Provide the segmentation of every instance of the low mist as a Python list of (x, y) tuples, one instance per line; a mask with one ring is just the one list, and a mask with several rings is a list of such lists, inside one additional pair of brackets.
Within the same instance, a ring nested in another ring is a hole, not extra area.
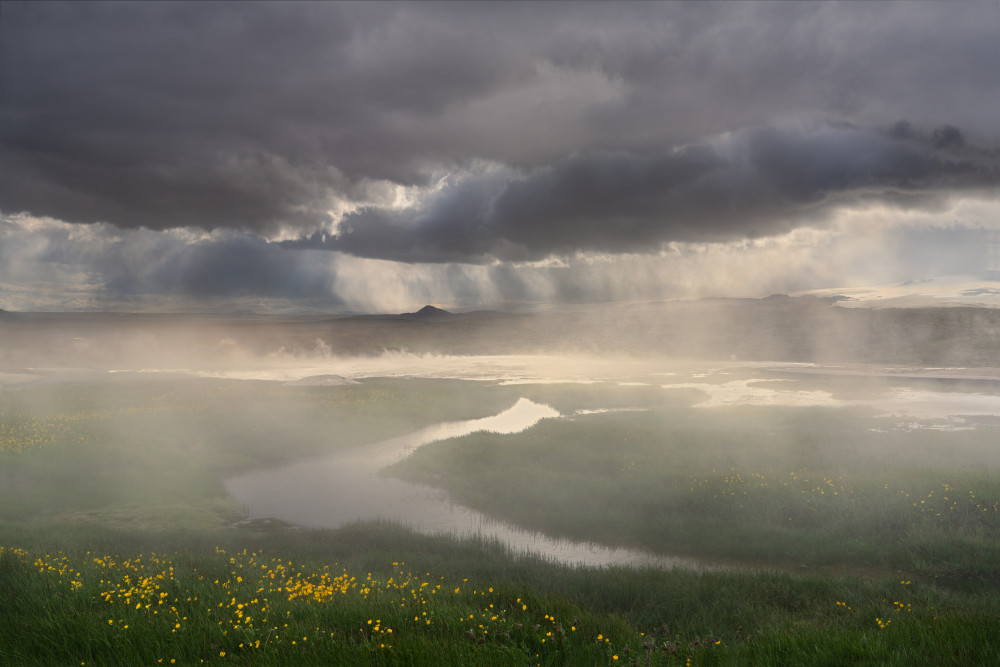
[(455, 313), (433, 308), (410, 314), (361, 316), (179, 315), (40, 313), (0, 313), (0, 333), (3, 337), (0, 361), (6, 368), (51, 367), (126, 370), (152, 369), (205, 371), (265, 365), (296, 366), (319, 360), (370, 358), (393, 354), (460, 356), (509, 355), (580, 356), (598, 360), (655, 359), (813, 362), (1000, 366), (1000, 310), (988, 308), (840, 308), (837, 298), (774, 296), (764, 299), (729, 299), (631, 304), (613, 303), (531, 314), (482, 311)]
[[(413, 313), (346, 317), (234, 315), (1, 314), (0, 327), (0, 535), (14, 550), (75, 563), (73, 554), (107, 553), (110, 560), (168, 552), (193, 563), (192, 582), (216, 559), (250, 559), (227, 580), (243, 582), (263, 552), (326, 570), (332, 558), (351, 571), (385, 572), (386, 581), (413, 581), (399, 561), (455, 578), (448, 590), (460, 597), (471, 575), (486, 589), (502, 577), (520, 591), (553, 591), (553, 577), (571, 577), (557, 595), (593, 605), (592, 584), (618, 591), (623, 581), (642, 588), (608, 607), (651, 621), (665, 602), (647, 592), (687, 577), (741, 577), (750, 583), (779, 572), (798, 583), (884, 579), (961, 590), (970, 583), (1000, 581), (1000, 453), (995, 444), (1000, 421), (995, 311), (986, 309), (847, 309), (833, 299), (778, 297), (763, 299), (620, 305), (540, 313), (450, 312), (430, 306)], [(87, 555), (72, 582), (107, 580), (83, 573), (105, 561)], [(248, 578), (248, 584), (292, 603), (295, 596)], [(109, 626), (148, 622), (119, 613)], [(187, 597), (215, 600), (214, 584)], [(529, 614), (527, 602), (494, 601)], [(330, 624), (332, 637), (355, 621)], [(263, 642), (256, 628), (244, 636)], [(712, 587), (723, 579), (697, 579)]]
[[(477, 484), (501, 483), (462, 444), (467, 438), (497, 440), (490, 450), (503, 451), (509, 438), (528, 439), (541, 461), (549, 448), (575, 459), (576, 428), (611, 430), (591, 446), (608, 449), (584, 477), (565, 484), (571, 496), (603, 478), (617, 479), (623, 467), (622, 434), (639, 428), (641, 453), (684, 463), (675, 471), (794, 468), (797, 462), (870, 472), (873, 461), (897, 476), (932, 465), (996, 466), (997, 456), (986, 443), (1000, 419), (1000, 394), (997, 390), (999, 311), (987, 309), (848, 309), (832, 298), (774, 296), (766, 299), (620, 304), (530, 314), (487, 311), (455, 313), (429, 306), (415, 313), (327, 318), (317, 316), (65, 314), (3, 313), (1, 318), (4, 473), (12, 514), (30, 506), (52, 519), (80, 518), (113, 525), (129, 512), (142, 528), (162, 512), (193, 512), (221, 527), (259, 518), (332, 529), (356, 519), (396, 518), (417, 529), (471, 534), (494, 522), (514, 529), (617, 548), (627, 546), (682, 557), (688, 549), (645, 545), (636, 536), (610, 535), (525, 519), (501, 507), (509, 498), (501, 491), (495, 502), (466, 497), (449, 481), (452, 465), (436, 442), (447, 440), (456, 457), (476, 467)], [(360, 502), (316, 466), (332, 455), (330, 471), (368, 487), (386, 483), (386, 503), (364, 502), (365, 510), (344, 510)], [(431, 513), (467, 512), (454, 526), (441, 517), (426, 521), (398, 510), (406, 495), (434, 498)], [(711, 444), (676, 456), (679, 422), (687, 434)], [(519, 406), (532, 415), (503, 433), (494, 423)], [(439, 473), (413, 472), (435, 451)], [(47, 451), (60, 452), (59, 470), (45, 469)], [(263, 491), (230, 480), (256, 474)], [(316, 481), (307, 484), (283, 468), (307, 470)], [(624, 494), (613, 512), (629, 512), (634, 500)], [(571, 463), (541, 465), (559, 474)], [(731, 422), (721, 440), (710, 434)], [(195, 487), (205, 500), (190, 504)], [(828, 443), (831, 430), (845, 437)], [(943, 442), (928, 444), (930, 432)]]

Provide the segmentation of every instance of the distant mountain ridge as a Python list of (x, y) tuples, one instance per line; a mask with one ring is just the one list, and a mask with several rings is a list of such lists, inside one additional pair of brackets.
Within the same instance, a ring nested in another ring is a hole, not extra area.
[(454, 314), (446, 310), (430, 305), (426, 305), (418, 311), (413, 313), (403, 313), (401, 316), (413, 318), (435, 318), (450, 317), (454, 315)]
[[(232, 348), (258, 355), (272, 355), (278, 350), (303, 355), (369, 356), (389, 351), (417, 354), (478, 355), (516, 354), (649, 356), (717, 360), (902, 364), (941, 367), (1000, 367), (1000, 309), (960, 306), (919, 308), (879, 307), (844, 307), (856, 303), (817, 295), (665, 302), (534, 313), (479, 311), (454, 313), (432, 306), (410, 313), (343, 317), (174, 315), (87, 313), (2, 313), (0, 317), (0, 369), (39, 366), (81, 367), (88, 364), (146, 368), (146, 351), (154, 341), (158, 356), (178, 368), (188, 368), (192, 358), (220, 359), (220, 350)], [(976, 291), (975, 299), (990, 297), (999, 284), (962, 284), (951, 291)], [(314, 378), (312, 382), (340, 382), (335, 378)]]
[[(427, 305), (417, 311), (412, 313), (403, 313), (393, 316), (388, 316), (397, 319), (440, 322), (470, 319), (490, 318), (503, 315), (503, 314), (493, 310), (481, 310), (458, 313), (451, 312), (431, 305)], [(516, 316), (511, 313), (506, 316)]]

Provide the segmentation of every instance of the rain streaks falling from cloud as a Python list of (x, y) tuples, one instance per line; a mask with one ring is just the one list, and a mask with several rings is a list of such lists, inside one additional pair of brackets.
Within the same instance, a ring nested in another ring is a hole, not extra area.
[(988, 256), (970, 258), (1000, 219), (996, 195), (1000, 178), (1000, 6), (996, 2), (839, 4), (737, 3), (592, 4), (542, 3), (17, 3), (2, 3), (4, 121), (0, 130), (0, 297), (9, 308), (192, 306), (237, 298), (251, 308), (392, 309), (430, 302), (464, 306), (764, 293), (912, 277), (918, 264), (935, 271), (995, 269)]

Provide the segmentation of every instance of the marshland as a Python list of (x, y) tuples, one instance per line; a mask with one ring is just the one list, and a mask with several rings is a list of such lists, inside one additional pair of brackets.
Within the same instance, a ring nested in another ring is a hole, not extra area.
[(232, 2), (0, 1), (0, 665), (694, 665), (1000, 665), (1000, 6), (997, 1), (957, 2)]
[[(176, 330), (154, 337), (109, 324), (103, 339), (119, 338), (119, 346), (74, 369), (32, 364), (5, 372), (0, 416), (3, 660), (21, 664), (361, 662), (379, 664), (720, 664), (989, 662), (995, 655), (1000, 581), (1000, 391), (989, 367), (879, 366), (861, 362), (753, 361), (536, 353), (476, 356), (396, 350), (346, 358), (314, 344), (253, 357), (241, 341), (259, 341), (258, 325), (229, 324), (227, 351), (198, 369), (199, 347), (181, 364), (172, 356)], [(7, 315), (4, 330), (39, 342), (52, 327)], [(159, 363), (142, 368), (128, 358), (135, 338), (164, 351)]]

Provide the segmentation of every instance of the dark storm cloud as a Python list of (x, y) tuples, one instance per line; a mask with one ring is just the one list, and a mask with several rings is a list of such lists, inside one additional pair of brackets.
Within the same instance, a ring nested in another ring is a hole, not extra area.
[(0, 164), (0, 201), (7, 212), (25, 211), (80, 222), (108, 221), (121, 227), (241, 227), (269, 231), (280, 225), (306, 228), (324, 224), (331, 197), (363, 196), (360, 179), (388, 179), (403, 183), (426, 183), (425, 165), (437, 166), (457, 151), (430, 147), (436, 140), (423, 127), (446, 107), (483, 95), (531, 73), (531, 63), (493, 57), (481, 24), (478, 31), (460, 28), (478, 11), (455, 10), (457, 24), (441, 21), (441, 8), (415, 13), (409, 6), (237, 3), (4, 3), (5, 36), (3, 154)]
[[(372, 206), (344, 221), (348, 232), (334, 244), (347, 252), (412, 261), (541, 255), (576, 248), (622, 249), (670, 238), (701, 238), (776, 231), (797, 223), (787, 217), (836, 194), (885, 187), (892, 191), (974, 184), (968, 171), (981, 145), (997, 142), (996, 114), (1000, 104), (1000, 52), (996, 3), (691, 3), (583, 4), (549, 3), (3, 3), (3, 114), (0, 126), (0, 210), (127, 227), (243, 228), (267, 235), (286, 227), (307, 234), (329, 227), (331, 202), (370, 202), (374, 180), (426, 187), (447, 171), (454, 181), (415, 212)], [(845, 132), (827, 143), (828, 128), (809, 136), (776, 130), (747, 133), (750, 128), (846, 119), (860, 126), (885, 127), (901, 117), (940, 133), (899, 138), (899, 145), (865, 131)], [(706, 138), (734, 131), (743, 142), (734, 158)], [(927, 152), (933, 148), (969, 154), (952, 158)]]
[(368, 209), (346, 217), (338, 237), (314, 237), (301, 245), (332, 248), (357, 255), (415, 262), (523, 260), (582, 250), (619, 251), (655, 250), (665, 241), (729, 240), (783, 232), (807, 219), (815, 224), (833, 207), (875, 199), (902, 205), (925, 205), (934, 194), (1000, 187), (997, 153), (962, 146), (957, 129), (948, 126), (923, 137), (911, 128), (901, 137), (898, 124), (885, 132), (839, 124), (810, 130), (764, 129), (735, 134), (711, 143), (697, 144), (652, 155), (604, 151), (574, 155), (556, 164), (520, 175), (495, 170), (450, 182), (420, 205), (401, 211)]

